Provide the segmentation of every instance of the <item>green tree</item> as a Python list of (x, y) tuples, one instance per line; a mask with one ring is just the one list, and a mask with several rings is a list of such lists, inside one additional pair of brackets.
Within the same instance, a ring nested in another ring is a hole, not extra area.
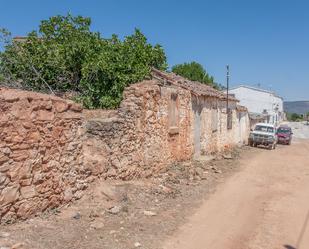
[(302, 120), (303, 117), (301, 117), (303, 116), (296, 113), (287, 113), (287, 117), (289, 121), (293, 121), (294, 122)]
[(188, 63), (178, 64), (172, 67), (172, 72), (193, 81), (197, 81), (211, 86), (217, 89), (221, 88), (218, 84), (214, 82), (214, 77), (209, 75), (206, 71), (201, 64), (198, 63), (193, 61), (194, 62)]
[(99, 53), (87, 59), (82, 71), (83, 76), (82, 83), (84, 91), (83, 99), (87, 106), (92, 107), (91, 105), (104, 107), (117, 106), (121, 99), (124, 88), (130, 84), (136, 82), (143, 80), (148, 75), (150, 75), (151, 67), (154, 67), (163, 70), (167, 69), (166, 58), (164, 52), (161, 46), (157, 45), (153, 46), (148, 43), (146, 38), (139, 30), (135, 30), (134, 34), (125, 38), (124, 41), (120, 41), (118, 37), (114, 35), (110, 40), (106, 40), (101, 43), (102, 48)]
[(66, 16), (55, 16), (41, 22), (39, 27), (39, 31), (33, 31), (27, 36), (27, 40), (23, 42), (17, 41), (6, 46), (6, 50), (1, 56), (4, 63), (4, 68), (8, 71), (17, 79), (22, 81), (24, 86), (36, 90), (43, 90), (47, 89), (57, 91), (64, 91), (69, 90), (78, 91), (81, 77), (81, 68), (87, 54), (95, 52), (95, 48), (100, 39), (98, 33), (94, 33), (90, 31), (91, 20), (80, 16), (74, 17), (69, 14)]
[(5, 44), (5, 51), (0, 54), (0, 75), (8, 80), (21, 82), (22, 87), (40, 91), (50, 91), (54, 92), (75, 91), (78, 95), (77, 99), (89, 108), (108, 108), (117, 107), (121, 101), (123, 89), (130, 84), (144, 79), (150, 75), (151, 66), (162, 70), (167, 68), (165, 53), (161, 46), (149, 44), (145, 36), (138, 30), (121, 41), (115, 34), (111, 39), (102, 38), (100, 33), (90, 31), (91, 19), (80, 16), (73, 16), (69, 14), (65, 16), (55, 16), (41, 22), (38, 31), (32, 31), (24, 42), (15, 41)]
[(5, 80), (5, 75), (3, 71), (1, 71), (1, 70), (3, 63), (2, 59), (1, 58), (1, 52), (4, 48), (10, 44), (11, 38), (11, 34), (8, 30), (4, 28), (0, 28), (0, 82)]

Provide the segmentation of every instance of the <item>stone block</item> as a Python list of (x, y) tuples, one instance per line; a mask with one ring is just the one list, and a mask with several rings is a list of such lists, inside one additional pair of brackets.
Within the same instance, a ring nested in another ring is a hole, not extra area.
[(55, 101), (54, 103), (54, 107), (57, 112), (61, 113), (68, 110), (69, 106), (67, 102), (63, 101)]
[(7, 179), (7, 177), (4, 173), (0, 173), (0, 187), (3, 186)]
[(72, 102), (69, 104), (69, 109), (75, 112), (81, 112), (83, 110), (82, 106), (76, 103)]
[(22, 166), (22, 163), (20, 162), (15, 162), (9, 165), (9, 169), (6, 173), (6, 174), (11, 180), (13, 182), (17, 181), (19, 178), (19, 171)]
[(31, 161), (26, 161), (26, 163), (25, 161), (21, 167), (20, 167), (18, 172), (19, 178), (20, 179), (27, 179), (31, 177), (31, 173), (32, 163)]
[(4, 147), (6, 148), (3, 148), (0, 150), (3, 154), (7, 156), (11, 153), (11, 149), (8, 147)]
[(26, 201), (22, 203), (21, 203), (17, 210), (17, 216), (20, 218), (24, 219), (29, 217), (38, 212), (41, 208), (38, 202), (39, 201), (34, 201), (28, 202), (30, 201)]
[(0, 171), (1, 173), (6, 172), (11, 168), (10, 163), (8, 162), (3, 163), (1, 164), (0, 162)]
[(9, 161), (9, 157), (6, 155), (2, 154), (2, 156), (0, 153), (0, 165), (4, 164), (5, 162)]
[(22, 198), (27, 199), (32, 198), (36, 196), (37, 196), (37, 192), (36, 192), (34, 187), (32, 186), (24, 186), (26, 187), (22, 187), (21, 186), (20, 191)]
[(23, 179), (19, 181), (21, 187), (22, 186), (30, 186), (32, 182), (32, 179), (30, 178), (26, 179)]
[(32, 131), (34, 132), (31, 132), (27, 135), (26, 140), (25, 142), (28, 143), (32, 143), (30, 144), (37, 143), (42, 139), (40, 132), (36, 131)]
[(17, 119), (22, 120), (26, 120), (30, 118), (31, 114), (30, 109), (29, 109), (21, 104), (22, 103), (18, 103), (20, 104), (12, 105), (10, 112), (10, 115), (14, 116)]
[(19, 162), (24, 161), (29, 157), (29, 154), (27, 150), (17, 150), (13, 152), (10, 156), (10, 158), (12, 158), (15, 162)]
[(26, 129), (30, 129), (34, 127), (34, 124), (32, 122), (28, 121), (24, 121), (23, 123), (22, 121), (22, 126)]
[(59, 112), (58, 117), (66, 120), (74, 119), (74, 120), (78, 119), (82, 119), (80, 118), (82, 117), (80, 112), (67, 111), (67, 112), (60, 113)]
[(20, 196), (19, 191), (19, 186), (17, 185), (13, 185), (15, 186), (6, 187), (6, 188), (2, 190), (0, 198), (0, 206), (3, 206), (14, 203), (15, 202), (19, 199)]
[(54, 118), (54, 112), (47, 110), (38, 110), (37, 112), (36, 119), (42, 121), (52, 121)]
[(34, 172), (33, 180), (33, 184), (37, 185), (43, 183), (44, 179), (44, 174), (43, 174), (40, 172), (36, 172), (35, 174)]

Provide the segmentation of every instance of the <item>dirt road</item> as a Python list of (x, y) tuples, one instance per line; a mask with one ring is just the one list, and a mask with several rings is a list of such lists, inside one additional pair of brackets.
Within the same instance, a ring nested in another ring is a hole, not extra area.
[(308, 122), (289, 122), (288, 125), (293, 129), (294, 137), (299, 138), (305, 139), (309, 139), (309, 124), (306, 123)]
[(274, 151), (265, 150), (258, 154), (249, 161), (245, 159), (241, 162), (245, 168), (219, 187), (215, 194), (210, 197), (178, 232), (165, 243), (164, 249), (265, 249), (309, 249), (309, 243), (309, 148), (309, 140), (297, 140), (290, 146), (280, 146)]

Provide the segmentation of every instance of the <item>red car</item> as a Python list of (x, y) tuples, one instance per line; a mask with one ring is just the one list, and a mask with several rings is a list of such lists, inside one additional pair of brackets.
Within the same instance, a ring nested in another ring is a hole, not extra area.
[(291, 128), (288, 126), (283, 125), (281, 126), (277, 129), (277, 131), (278, 143), (290, 145), (291, 144), (292, 136), (293, 133)]

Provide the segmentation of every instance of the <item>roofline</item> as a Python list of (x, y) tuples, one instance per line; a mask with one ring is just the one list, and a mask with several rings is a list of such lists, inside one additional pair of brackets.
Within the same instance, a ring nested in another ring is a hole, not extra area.
[[(199, 93), (194, 90), (195, 89), (190, 89), (190, 87), (185, 85), (181, 82), (178, 80), (173, 79), (170, 75), (172, 75), (173, 73), (164, 72), (154, 68), (151, 69), (152, 73), (151, 72), (152, 76), (153, 77), (157, 80), (163, 80), (163, 85), (165, 81), (171, 84), (187, 90), (191, 92), (193, 94), (197, 96), (204, 96), (213, 97), (218, 99), (225, 100), (227, 99), (227, 96), (222, 93), (222, 91), (217, 90), (210, 86), (204, 85), (206, 86), (214, 92), (212, 93)], [(202, 84), (203, 86), (203, 83), (196, 81), (192, 81), (187, 79), (182, 76), (174, 74), (175, 75), (187, 82), (190, 82), (192, 85), (197, 84)], [(239, 102), (239, 100), (234, 97), (230, 96), (228, 97), (231, 102)]]
[(278, 95), (273, 91), (263, 89), (254, 87), (252, 86), (244, 85), (240, 85), (238, 86), (232, 87), (228, 90), (232, 90), (243, 87), (244, 88), (246, 88), (258, 91), (272, 94), (274, 96), (282, 99), (283, 101), (283, 97), (282, 97)]

